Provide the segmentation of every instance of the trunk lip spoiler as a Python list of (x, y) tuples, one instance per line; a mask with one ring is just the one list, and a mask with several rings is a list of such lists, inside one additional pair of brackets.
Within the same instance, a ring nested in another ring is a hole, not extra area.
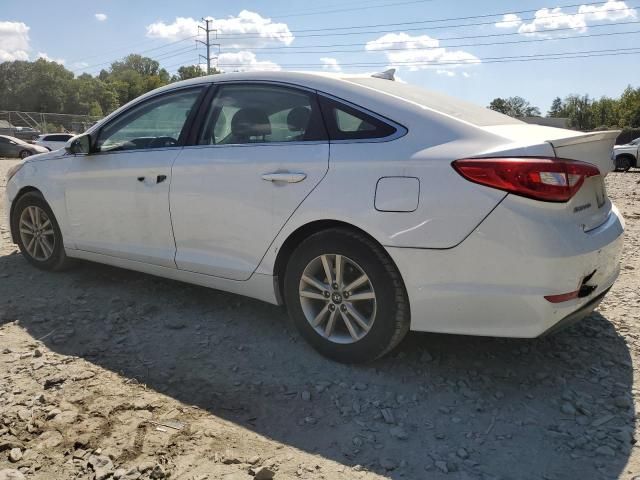
[(615, 140), (623, 130), (605, 130), (607, 131), (585, 132), (576, 132), (576, 135), (568, 136), (566, 137), (546, 140), (555, 148), (559, 148), (574, 145), (585, 143), (596, 142), (604, 140)]

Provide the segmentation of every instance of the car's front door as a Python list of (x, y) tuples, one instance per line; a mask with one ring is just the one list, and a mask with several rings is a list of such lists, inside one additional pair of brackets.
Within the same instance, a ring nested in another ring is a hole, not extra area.
[(76, 249), (174, 268), (175, 245), (172, 232), (169, 204), (169, 193), (171, 178), (171, 167), (182, 146), (186, 130), (203, 88), (188, 88), (150, 98), (130, 108), (101, 128), (94, 142), (94, 153), (87, 155), (76, 155), (72, 160), (65, 179), (66, 185), (65, 195), (72, 236), (70, 240)]
[(324, 176), (328, 168), (329, 148), (326, 134), (314, 92), (268, 83), (224, 84), (218, 87), (207, 114), (196, 146), (185, 147), (174, 164), (170, 201), (176, 248), (176, 263), (179, 269), (237, 280), (246, 280), (251, 276), (274, 238), (290, 216)]
[(14, 141), (7, 138), (0, 137), (0, 156), (4, 156), (11, 157), (18, 156), (19, 150), (19, 145)]

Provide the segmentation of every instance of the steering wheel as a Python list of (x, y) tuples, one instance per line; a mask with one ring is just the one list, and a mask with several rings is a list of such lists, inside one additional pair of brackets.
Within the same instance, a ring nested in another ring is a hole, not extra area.
[(178, 140), (168, 136), (163, 136), (161, 137), (156, 137), (148, 144), (148, 148), (155, 148), (170, 147), (177, 146)]

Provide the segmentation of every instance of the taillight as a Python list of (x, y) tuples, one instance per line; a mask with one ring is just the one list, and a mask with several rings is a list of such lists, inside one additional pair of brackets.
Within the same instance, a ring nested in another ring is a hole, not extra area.
[(598, 168), (591, 164), (573, 160), (529, 157), (519, 158), (484, 158), (455, 160), (452, 165), (457, 172), (465, 178), (475, 183), (499, 189), (517, 195), (548, 202), (565, 202), (571, 199), (580, 188), (586, 178), (600, 175)]

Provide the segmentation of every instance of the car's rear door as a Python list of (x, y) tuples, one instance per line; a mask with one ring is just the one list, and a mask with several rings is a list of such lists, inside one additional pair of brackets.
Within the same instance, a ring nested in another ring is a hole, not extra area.
[(176, 247), (176, 263), (179, 269), (237, 280), (247, 280), (254, 271), (280, 229), (303, 200), (323, 178), (328, 169), (329, 145), (314, 91), (268, 83), (221, 83), (214, 94), (194, 146), (185, 147), (173, 165), (170, 204)]

